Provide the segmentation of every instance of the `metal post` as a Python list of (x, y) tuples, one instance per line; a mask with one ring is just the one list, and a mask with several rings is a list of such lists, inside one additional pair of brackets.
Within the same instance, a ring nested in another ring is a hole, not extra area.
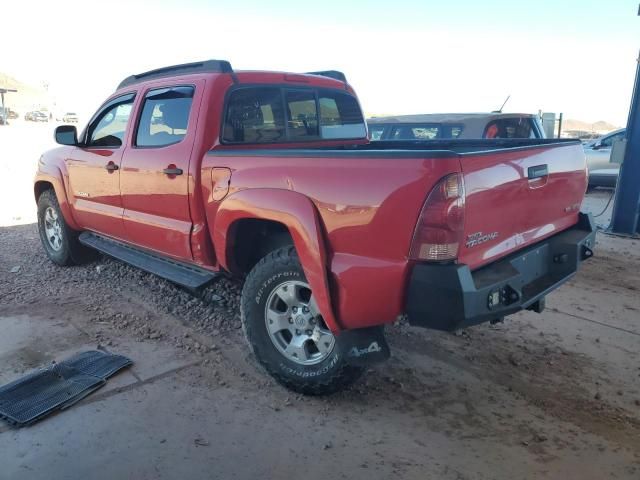
[(563, 115), (562, 111), (559, 115), (558, 132), (557, 138), (561, 138), (562, 125), (563, 119)]
[(632, 234), (639, 233), (640, 203), (640, 57), (638, 62), (631, 104), (626, 131), (626, 149), (623, 162), (620, 168), (610, 230), (615, 233)]

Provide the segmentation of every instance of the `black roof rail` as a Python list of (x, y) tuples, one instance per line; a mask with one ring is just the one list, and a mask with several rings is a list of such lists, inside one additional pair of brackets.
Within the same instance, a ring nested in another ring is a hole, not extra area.
[(308, 74), (322, 76), (331, 78), (347, 83), (346, 77), (344, 73), (336, 70), (327, 70), (329, 71), (325, 71), (305, 72)]
[(127, 86), (151, 79), (166, 77), (177, 75), (184, 75), (196, 73), (214, 72), (215, 73), (234, 73), (229, 61), (222, 60), (205, 60), (207, 61), (196, 62), (170, 66), (160, 68), (148, 71), (143, 73), (132, 75), (126, 78), (118, 85), (117, 90)]

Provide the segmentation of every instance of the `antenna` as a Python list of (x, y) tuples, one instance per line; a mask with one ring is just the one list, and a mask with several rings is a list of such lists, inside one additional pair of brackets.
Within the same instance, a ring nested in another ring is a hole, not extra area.
[(496, 110), (491, 113), (502, 113), (502, 111), (504, 107), (510, 98), (510, 95), (508, 95), (502, 105), (499, 110)]

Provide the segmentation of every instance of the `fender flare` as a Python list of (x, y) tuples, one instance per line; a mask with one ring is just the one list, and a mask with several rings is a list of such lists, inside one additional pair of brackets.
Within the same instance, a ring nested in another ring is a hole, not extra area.
[(34, 179), (34, 197), (37, 204), (39, 196), (38, 184), (42, 182), (51, 184), (57, 199), (65, 221), (69, 227), (75, 230), (81, 230), (73, 216), (72, 209), (68, 199), (63, 179), (62, 173), (58, 167), (46, 165), (40, 162), (38, 170)]
[(230, 258), (230, 242), (234, 240), (228, 236), (234, 223), (242, 219), (258, 219), (275, 221), (284, 225), (290, 232), (305, 275), (313, 292), (316, 302), (325, 321), (332, 332), (339, 332), (341, 328), (337, 320), (332, 307), (327, 271), (327, 256), (319, 213), (310, 199), (304, 195), (293, 191), (281, 189), (245, 189), (227, 196), (221, 203), (216, 213), (213, 231), (213, 241), (217, 257), (222, 267), (230, 272), (233, 267)]

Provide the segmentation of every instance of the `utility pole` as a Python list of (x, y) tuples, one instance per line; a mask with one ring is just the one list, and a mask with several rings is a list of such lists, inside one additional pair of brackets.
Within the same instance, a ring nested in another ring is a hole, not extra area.
[[(640, 52), (637, 60), (636, 76), (633, 91), (630, 110), (626, 130), (626, 147), (623, 162), (620, 169), (616, 191), (611, 224), (609, 228), (612, 232), (633, 235), (640, 232), (640, 110)], [(640, 17), (640, 5), (637, 13)]]

